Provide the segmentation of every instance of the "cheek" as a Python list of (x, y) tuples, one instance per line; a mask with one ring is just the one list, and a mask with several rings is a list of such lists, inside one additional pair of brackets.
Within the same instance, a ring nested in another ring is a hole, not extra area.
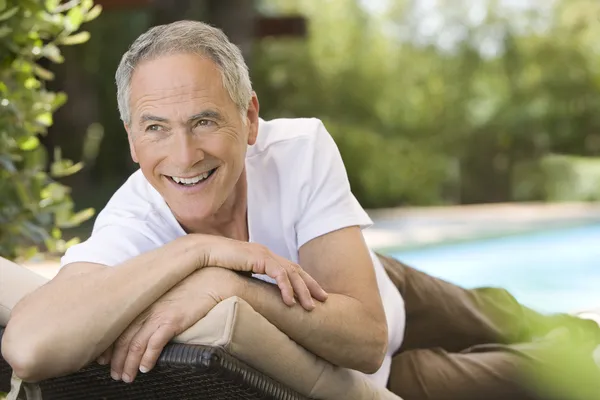
[(211, 140), (206, 140), (201, 147), (207, 153), (227, 164), (235, 164), (239, 163), (238, 159), (242, 158), (243, 159), (246, 146), (234, 138), (226, 136), (222, 136), (220, 137), (216, 137)]
[(226, 161), (229, 165), (231, 170), (237, 173), (241, 171), (245, 164), (245, 147), (241, 146), (237, 144), (232, 144), (224, 149), (224, 157), (226, 157)]
[(134, 144), (134, 148), (140, 167), (145, 170), (150, 170), (156, 167), (165, 156), (162, 154), (164, 146), (158, 146), (155, 144), (140, 141)]

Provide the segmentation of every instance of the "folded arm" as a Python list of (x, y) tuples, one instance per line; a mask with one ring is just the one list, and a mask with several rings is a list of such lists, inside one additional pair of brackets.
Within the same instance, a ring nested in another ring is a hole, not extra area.
[(137, 316), (172, 287), (203, 265), (202, 254), (206, 251), (198, 237), (185, 236), (157, 249), (141, 255), (113, 268), (91, 263), (76, 263), (65, 266), (54, 279), (27, 296), (15, 306), (3, 337), (2, 352), (4, 357), (23, 380), (36, 380), (77, 370), (91, 361), (105, 350)]
[(388, 340), (387, 325), (371, 258), (359, 227), (351, 227), (336, 231), (312, 240), (300, 249), (300, 264), (329, 294), (327, 302), (317, 303), (314, 310), (307, 312), (298, 306), (290, 308), (277, 301), (278, 293), (276, 287), (254, 280), (249, 281), (240, 297), (247, 301), (252, 307), (295, 341), (322, 358), (336, 365), (361, 371), (365, 373), (374, 373), (379, 369), (385, 355)]
[[(175, 287), (195, 272), (210, 266), (236, 271), (265, 274), (275, 279), (281, 292), (280, 303), (292, 305), (295, 294), (306, 309), (313, 309), (312, 298), (326, 300), (326, 293), (311, 277), (294, 264), (274, 255), (261, 246), (209, 235), (191, 234), (179, 238), (159, 248), (142, 254), (114, 267), (88, 263), (75, 263), (65, 266), (54, 279), (21, 300), (13, 310), (2, 343), (3, 355), (19, 377), (27, 381), (35, 381), (76, 371), (95, 359), (118, 339), (123, 343), (123, 334), (140, 315), (146, 312)], [(186, 329), (209, 310), (192, 301), (186, 316), (178, 321), (168, 321), (157, 339), (162, 347), (171, 338)], [(179, 297), (183, 289), (191, 285), (180, 285), (174, 296)], [(173, 319), (166, 313), (161, 318)], [(230, 289), (226, 284), (225, 288), (228, 294)], [(205, 300), (203, 304), (215, 304)]]
[[(327, 301), (319, 302), (309, 299), (313, 306), (305, 305), (307, 298), (301, 299), (300, 304), (290, 306), (281, 300), (280, 287), (246, 277), (218, 268), (212, 268), (210, 273), (204, 274), (204, 269), (191, 275), (167, 293), (127, 328), (115, 344), (114, 348), (105, 355), (103, 362), (110, 362), (113, 378), (132, 382), (140, 370), (144, 372), (153, 368), (164, 346), (176, 335), (172, 333), (190, 325), (207, 313), (206, 299), (213, 302), (213, 306), (223, 299), (234, 295), (243, 298), (257, 311), (292, 339), (313, 353), (336, 365), (369, 373), (375, 373), (380, 367), (387, 348), (387, 327), (371, 259), (359, 228), (346, 228), (312, 240), (301, 251), (301, 261), (329, 291)], [(289, 276), (308, 273), (297, 266)], [(242, 250), (246, 246), (241, 243), (235, 253), (245, 257)], [(258, 247), (260, 253), (271, 254), (262, 247)], [(177, 328), (164, 330), (173, 326)]]

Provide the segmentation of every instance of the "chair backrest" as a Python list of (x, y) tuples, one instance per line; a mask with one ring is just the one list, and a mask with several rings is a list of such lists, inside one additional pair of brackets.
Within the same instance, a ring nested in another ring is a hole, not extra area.
[[(220, 399), (243, 400), (308, 400), (308, 399), (227, 354), (222, 348), (181, 344), (169, 344), (162, 353), (156, 367), (149, 373), (140, 375), (131, 385), (111, 380), (109, 367), (93, 364), (73, 374), (40, 382), (39, 386), (43, 400), (92, 400), (96, 399), (113, 400), (131, 399), (136, 400), (183, 400)], [(0, 357), (0, 392), (9, 392), (12, 370), (5, 360)], [(0, 344), (3, 330), (0, 327)], [(26, 400), (38, 400), (33, 398)]]

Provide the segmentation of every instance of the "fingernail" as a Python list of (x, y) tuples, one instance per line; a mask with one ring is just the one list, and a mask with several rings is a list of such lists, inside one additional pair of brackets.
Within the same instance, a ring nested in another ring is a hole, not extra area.
[(122, 376), (122, 380), (127, 383), (131, 383), (132, 382), (132, 378), (127, 374), (125, 372)]
[(111, 371), (111, 378), (116, 381), (117, 381), (121, 380), (121, 378), (119, 374), (115, 371)]
[(150, 369), (144, 366), (140, 366), (139, 370), (140, 372), (145, 374), (145, 373), (149, 372)]
[(98, 361), (97, 359), (98, 364), (102, 365), (106, 365), (106, 359), (104, 357), (100, 357), (99, 359), (98, 357)]

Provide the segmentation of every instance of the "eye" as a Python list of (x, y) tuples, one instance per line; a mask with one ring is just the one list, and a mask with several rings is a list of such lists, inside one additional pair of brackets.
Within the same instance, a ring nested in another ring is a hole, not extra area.
[(159, 131), (163, 129), (164, 128), (160, 125), (156, 124), (153, 124), (146, 127), (146, 131)]
[(201, 119), (197, 121), (195, 126), (206, 127), (214, 125), (214, 122), (210, 120), (206, 119)]

